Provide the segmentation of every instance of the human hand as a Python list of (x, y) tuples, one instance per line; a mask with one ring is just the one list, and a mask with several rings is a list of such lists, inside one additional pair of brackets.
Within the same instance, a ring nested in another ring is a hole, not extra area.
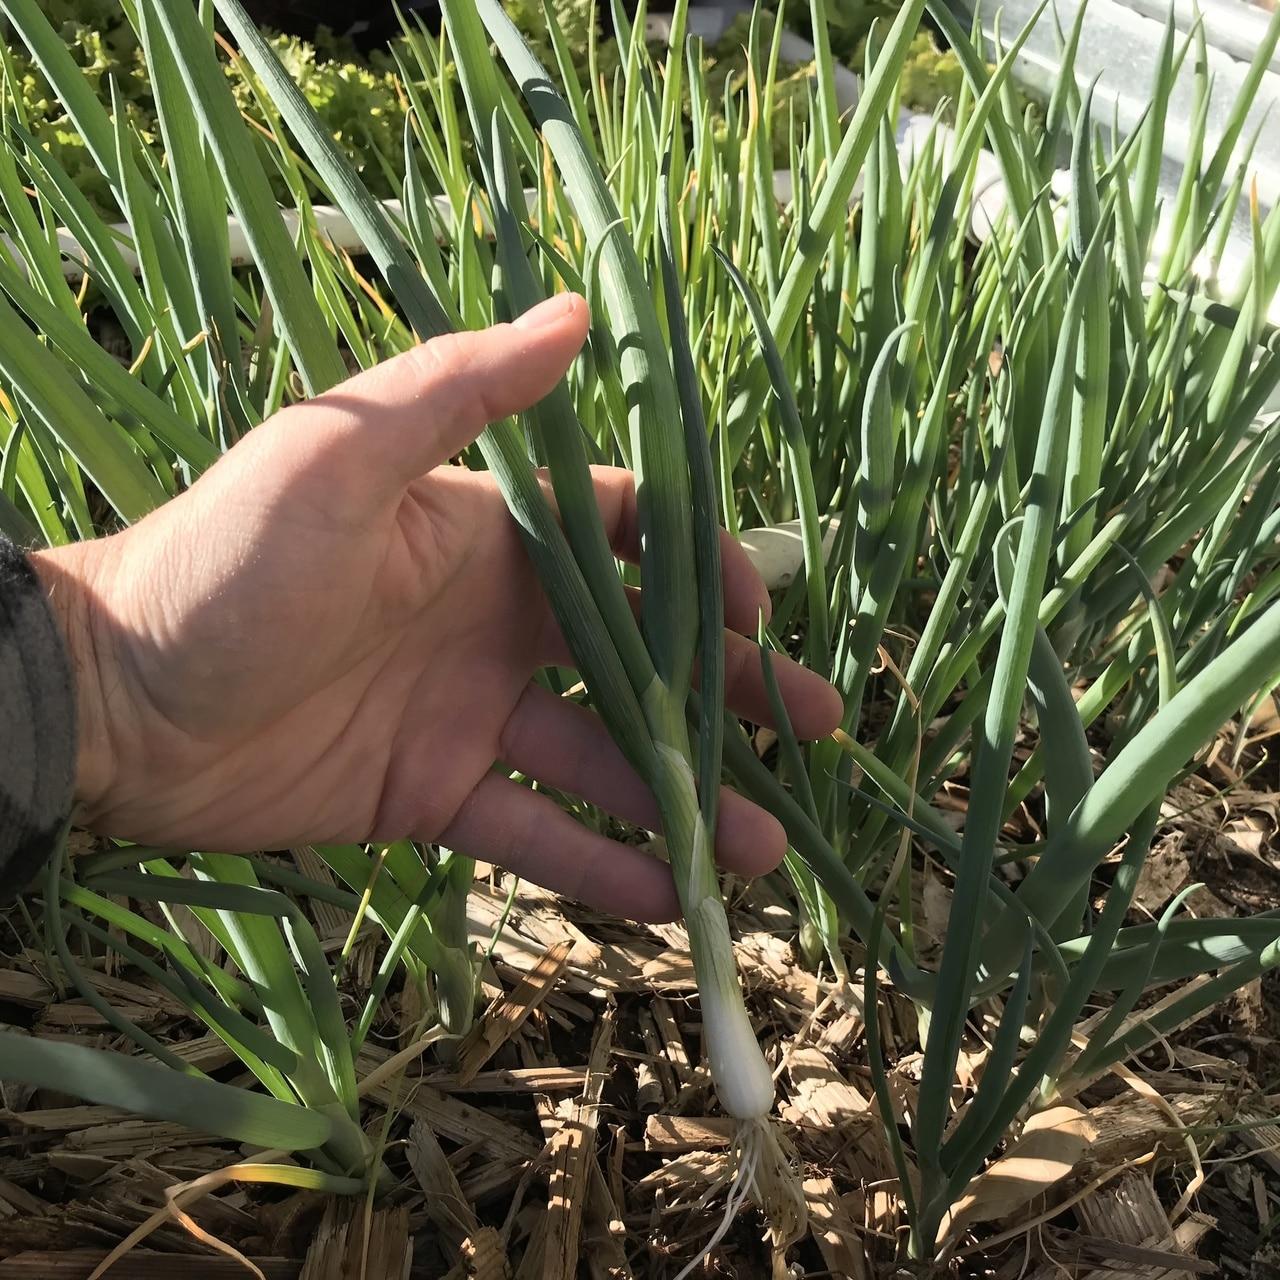
[[(447, 464), (489, 422), (526, 408), (551, 391), (584, 342), (589, 318), (582, 299), (562, 295), (509, 325), (435, 339), (255, 428), (183, 494), (121, 534), (32, 556), (69, 643), (80, 706), (79, 821), (96, 831), (148, 844), (234, 853), (337, 842), (436, 841), (614, 913), (644, 919), (674, 918), (679, 908), (666, 864), (582, 827), (547, 797), (509, 779), (512, 770), (652, 829), (659, 823), (654, 802), (593, 713), (532, 683), (539, 667), (573, 663), (503, 499), (490, 475)], [(777, 821), (735, 793), (724, 793), (716, 850), (724, 866), (751, 875), (776, 866), (786, 847)], [(833, 689), (814, 674), (778, 660), (776, 672), (798, 734), (817, 737), (835, 727), (842, 709)], [(597, 469), (594, 479), (602, 520), (617, 555), (634, 562), (638, 552), (633, 480), (625, 470)], [(726, 622), (752, 632), (767, 595), (740, 546), (724, 538)], [(729, 701), (746, 718), (769, 721), (755, 645), (731, 631), (726, 635)]]

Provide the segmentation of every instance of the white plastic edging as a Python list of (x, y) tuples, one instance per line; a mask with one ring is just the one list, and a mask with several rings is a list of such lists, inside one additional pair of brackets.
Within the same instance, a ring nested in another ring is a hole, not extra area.
[[(1172, 14), (1176, 29), (1185, 34), (1191, 33), (1197, 22), (1202, 23), (1208, 43), (1242, 62), (1251, 62), (1266, 32), (1271, 16), (1266, 10), (1245, 0), (1119, 0), (1123, 5), (1163, 25)], [(1280, 49), (1271, 60), (1270, 69), (1280, 74)]]
[[(1135, 129), (1150, 106), (1150, 93), (1169, 14), (1169, 0), (1090, 0), (1074, 62), (1075, 79), (1082, 89), (1096, 79), (1093, 116), (1100, 129), (1109, 130), (1114, 122), (1123, 136)], [(1249, 76), (1249, 67), (1270, 14), (1234, 0), (1178, 0), (1173, 0), (1173, 22), (1185, 32), (1203, 14), (1208, 71), (1214, 85), (1204, 118), (1208, 146), (1214, 146), (1223, 133), (1238, 96)], [(1280, 101), (1280, 71), (1275, 60), (1263, 74), (1247, 112), (1242, 139), (1256, 138), (1250, 166), (1264, 208), (1280, 202), (1280, 135), (1273, 114)], [(1200, 109), (1197, 99), (1195, 57), (1187, 57), (1172, 85), (1162, 143), (1165, 159), (1162, 186), (1175, 188), (1189, 154), (1192, 123)], [(1014, 64), (1014, 77), (1031, 93), (1045, 100), (1061, 75), (1062, 49), (1058, 26), (1041, 18), (1031, 31)], [(1000, 6), (982, 4), (980, 0), (951, 0), (966, 21), (977, 11), (988, 53), (994, 57), (999, 25), (1006, 33), (1020, 29), (1040, 12), (1038, 0), (1001, 0)], [(1057, 7), (1061, 28), (1069, 28), (1085, 0), (1059, 0)], [(1240, 228), (1248, 239), (1247, 217)]]
[[(793, 520), (773, 525), (741, 530), (739, 534), (740, 543), (770, 592), (784, 589), (790, 586), (804, 566), (804, 550), (801, 520)], [(824, 558), (828, 555), (840, 523), (840, 516), (831, 516), (823, 541)]]
[[(365, 247), (361, 238), (345, 215), (332, 205), (313, 205), (312, 210), (318, 231), (338, 249), (351, 253), (362, 253)], [(64, 277), (74, 280), (82, 277), (89, 262), (89, 256), (72, 233), (60, 228), (56, 233), (57, 245), (63, 257), (62, 270)], [(243, 226), (236, 216), (228, 216), (229, 255), (232, 266), (251, 266), (254, 260)], [(133, 248), (134, 237), (131, 224), (127, 221), (109, 225), (108, 230), (127, 267), (137, 275), (141, 265)], [(295, 208), (281, 207), (281, 214), (289, 234), (296, 237), (301, 217)], [(0, 241), (19, 267), (25, 270), (26, 264), (19, 249), (7, 235), (0, 235)], [(446, 222), (453, 217), (453, 207), (447, 196), (432, 197), (436, 208)], [(397, 220), (402, 218), (402, 206), (399, 200), (392, 199), (381, 202), (388, 213)], [(536, 192), (529, 191), (530, 208), (535, 207)]]

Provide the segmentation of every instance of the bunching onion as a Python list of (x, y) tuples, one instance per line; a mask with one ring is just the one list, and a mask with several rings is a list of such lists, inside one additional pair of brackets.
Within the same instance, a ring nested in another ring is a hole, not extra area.
[[(774, 1072), (746, 1015), (712, 851), (722, 776), (783, 821), (801, 953), (872, 997), (889, 981), (918, 1009), (924, 1074), (905, 1138), (894, 1116), (871, 1011), (867, 1043), (919, 1257), (947, 1247), (951, 1208), (1008, 1134), (1053, 1096), (1068, 1095), (1280, 963), (1280, 917), (1191, 919), (1180, 895), (1158, 920), (1136, 924), (1129, 909), (1168, 794), (1222, 727), (1280, 680), (1280, 427), (1266, 414), (1280, 384), (1280, 212), (1262, 213), (1250, 183), (1245, 115), (1280, 35), (1277, 17), (1220, 136), (1208, 134), (1210, 83), (1203, 30), (1166, 31), (1148, 113), (1128, 138), (1101, 127), (1071, 68), (1082, 21), (1063, 35), (1063, 76), (1049, 103), (1028, 111), (1009, 79), (1021, 35), (987, 64), (941, 0), (927, 5), (965, 71), (963, 92), (906, 153), (895, 144), (900, 74), (926, 0), (911, 0), (868, 37), (862, 98), (845, 118), (837, 111), (823, 0), (809, 3), (819, 56), (801, 94), (780, 57), (781, 26), (754, 12), (743, 71), (715, 91), (677, 2), (669, 48), (646, 46), (643, 14), (612, 13), (622, 57), (609, 74), (593, 46), (582, 78), (548, 6), (554, 69), (541, 66), (495, 0), (446, 0), (440, 36), (411, 23), (398, 55), (408, 112), (398, 205), (375, 202), (236, 1), (122, 0), (148, 54), (166, 160), (82, 79), (32, 0), (1, 0), (130, 220), (127, 236), (104, 225), (31, 137), (14, 92), (5, 94), (0, 200), (11, 251), (0, 256), (0, 370), (7, 418), (0, 515), (7, 531), (53, 545), (137, 518), (177, 491), (270, 412), (420, 339), (510, 318), (568, 287), (591, 300), (593, 331), (570, 377), (522, 421), (491, 424), (467, 460), (492, 472), (519, 524), (594, 707), (657, 800), (700, 986), (706, 1052), (720, 1105), (738, 1121), (738, 1168), (783, 1240), (798, 1229), (796, 1179), (770, 1125)], [(168, 987), (233, 1048), (271, 1098), (204, 1081), (135, 1028), (121, 1028), (172, 1071), (112, 1056), (76, 1085), (84, 1051), (5, 1035), (3, 1072), (301, 1152), (333, 1189), (379, 1177), (377, 1153), (362, 1133), (354, 1061), (397, 968), (434, 997), (433, 1035), (466, 1027), (475, 979), (459, 916), (471, 870), (464, 858), (405, 845), (316, 851), (325, 878), (279, 865), (127, 848), (55, 869), (44, 891), (45, 930), (72, 982), (81, 956), (109, 947)], [(833, 739), (802, 746), (776, 698), (777, 750), (763, 756), (724, 706), (719, 523), (753, 543), (796, 546), (761, 652), (785, 648), (836, 684), (846, 705)], [(345, 1026), (306, 903), (328, 903), (381, 925), (389, 942), (356, 1027)], [(599, 461), (635, 470), (643, 537), (638, 620), (600, 526), (588, 468)], [(1158, 187), (1172, 84), (1189, 64), (1197, 98), (1187, 169), (1174, 192)], [(94, 343), (54, 229), (80, 244), (85, 284), (126, 334), (127, 368)], [(920, 886), (938, 867), (953, 888), (940, 959), (923, 954)], [(215, 9), (271, 130), (242, 123), (214, 42)], [(325, 190), (360, 237), (377, 279), (327, 241), (307, 191)], [(980, 1024), (991, 1031), (986, 1070), (967, 1092), (955, 1088), (957, 1057)], [(1249, 211), (1250, 250), (1235, 278), (1215, 276), (1239, 207)], [(997, 158), (1004, 202), (973, 205), (984, 151)], [(226, 212), (244, 227), (254, 270), (229, 269)], [(936, 803), (954, 780), (968, 787), (960, 832)], [(195, 919), (245, 982), (185, 936)], [(283, 179), (295, 199), (286, 221), (268, 175)], [(126, 899), (165, 910), (168, 930), (124, 905)], [(1038, 838), (1020, 839), (1017, 812), (1036, 814)], [(549, 470), (557, 511), (546, 500), (535, 467)], [(1078, 1032), (1102, 992), (1109, 1012)]]

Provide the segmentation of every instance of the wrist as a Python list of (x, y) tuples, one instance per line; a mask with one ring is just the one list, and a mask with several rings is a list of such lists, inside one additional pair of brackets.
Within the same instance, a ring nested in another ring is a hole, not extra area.
[(77, 733), (77, 756), (75, 790), (76, 819), (89, 822), (102, 807), (115, 771), (115, 754), (112, 748), (111, 715), (103, 677), (106, 666), (107, 631), (103, 601), (103, 557), (97, 544), (88, 541), (51, 550), (32, 552), (28, 558), (44, 590), (50, 610), (65, 646), (75, 692)]

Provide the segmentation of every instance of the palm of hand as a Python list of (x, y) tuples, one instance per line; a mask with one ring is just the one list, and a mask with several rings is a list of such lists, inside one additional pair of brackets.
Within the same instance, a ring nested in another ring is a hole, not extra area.
[[(174, 847), (245, 851), (299, 844), (398, 839), (437, 840), (613, 910), (650, 919), (676, 914), (671, 879), (662, 864), (577, 824), (546, 797), (508, 780), (510, 769), (578, 794), (633, 822), (657, 825), (652, 802), (593, 714), (530, 683), (538, 667), (571, 660), (493, 479), (444, 462), (483, 425), (546, 394), (581, 342), (584, 317), (579, 303), (537, 329), (502, 328), (427, 345), (255, 430), (185, 494), (122, 535), (80, 550), (96, 558), (92, 645), (102, 703), (87, 716), (106, 725), (109, 766), (83, 795), (91, 825), (112, 835)], [(774, 819), (727, 793), (717, 846), (724, 861), (748, 873), (776, 863), (786, 844)], [(596, 473), (602, 518), (619, 554), (634, 555), (631, 481), (625, 472)], [(779, 671), (801, 731), (839, 716), (830, 689), (796, 668)], [(750, 627), (763, 595), (740, 551), (725, 557), (729, 621)], [(763, 720), (757, 668), (746, 642), (732, 637), (729, 657), (741, 709)]]
[[(146, 708), (137, 732), (116, 745), (118, 773), (137, 785), (114, 788), (96, 823), (119, 834), (177, 847), (198, 843), (229, 850), (386, 838), (439, 836), (498, 756), (501, 732), (545, 652), (535, 647), (546, 628), (546, 605), (500, 496), (483, 477), (446, 467), (413, 484), (403, 499), (357, 529), (305, 518), (312, 507), (297, 484), (276, 495), (244, 481), (263, 464), (252, 435), (186, 495), (125, 536), (120, 590), (142, 617), (117, 633), (129, 638), (119, 666), (135, 676), (129, 701)], [(183, 586), (194, 579), (205, 585), (197, 596)], [(195, 565), (185, 549), (204, 543)]]

